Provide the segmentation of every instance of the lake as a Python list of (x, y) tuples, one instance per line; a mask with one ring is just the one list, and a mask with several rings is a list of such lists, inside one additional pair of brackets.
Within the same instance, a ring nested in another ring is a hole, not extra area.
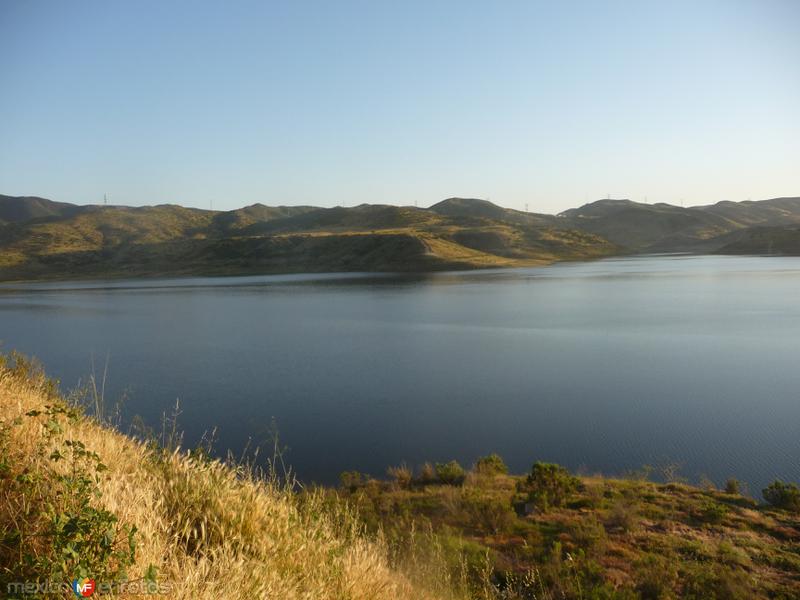
[(107, 403), (126, 393), (125, 419), (137, 415), (160, 432), (162, 417), (180, 398), (179, 424), (191, 445), (207, 430), (218, 427), (217, 451), (241, 451), (249, 439), (264, 443), (273, 417), (288, 451), (286, 458), (303, 481), (335, 482), (340, 471), (353, 469), (381, 476), (388, 465), (457, 459), (468, 466), (480, 455), (498, 451), (516, 473), (527, 470), (534, 460), (556, 461), (578, 471), (620, 474), (648, 465), (681, 464), (681, 474), (693, 482), (705, 475), (720, 485), (730, 475), (747, 482), (755, 495), (773, 477), (800, 480), (800, 258), (772, 257), (645, 256), (535, 268), (408, 275), (345, 274), (8, 284), (0, 285), (0, 336), (4, 351), (15, 349), (39, 358), (67, 390), (108, 361)]

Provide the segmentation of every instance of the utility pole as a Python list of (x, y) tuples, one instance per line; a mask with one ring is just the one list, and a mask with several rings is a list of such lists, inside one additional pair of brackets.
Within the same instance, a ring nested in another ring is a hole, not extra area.
[(108, 205), (107, 194), (104, 193), (104, 205)]
[(528, 203), (525, 203), (525, 211), (526, 213), (529, 212), (529, 207)]

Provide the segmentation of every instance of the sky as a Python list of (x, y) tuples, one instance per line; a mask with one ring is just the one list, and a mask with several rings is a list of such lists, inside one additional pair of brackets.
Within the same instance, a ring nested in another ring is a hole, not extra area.
[(800, 195), (800, 0), (487, 2), (453, 1), (276, 2), (0, 0), (0, 194), (40, 196), (75, 203), (101, 203), (105, 193), (113, 204), (140, 205), (166, 203), (227, 210), (254, 203), (327, 206), (378, 203), (427, 206), (451, 196), (486, 198), (502, 206), (551, 213), (606, 197), (688, 205)]

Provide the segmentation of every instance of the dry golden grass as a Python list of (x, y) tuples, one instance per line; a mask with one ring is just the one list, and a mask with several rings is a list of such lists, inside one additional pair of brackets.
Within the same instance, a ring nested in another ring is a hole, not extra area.
[[(390, 567), (387, 548), (379, 541), (366, 539), (355, 518), (344, 505), (324, 506), (320, 495), (304, 494), (301, 502), (290, 490), (271, 479), (254, 476), (250, 470), (192, 456), (177, 450), (171, 454), (153, 449), (83, 416), (65, 424), (54, 445), (65, 440), (80, 440), (109, 467), (101, 475), (99, 505), (115, 514), (121, 525), (137, 527), (135, 563), (127, 570), (131, 580), (141, 576), (153, 564), (157, 569), (159, 583), (171, 586), (166, 598), (206, 599), (365, 599), (424, 598), (434, 596), (412, 585), (408, 578)], [(61, 400), (52, 396), (43, 377), (22, 376), (6, 364), (0, 367), (0, 406), (5, 440), (2, 459), (10, 468), (0, 480), (0, 533), (35, 526), (30, 521), (43, 518), (44, 507), (30, 506), (39, 499), (15, 496), (13, 486), (7, 484), (17, 472), (50, 472), (54, 467), (39, 450), (43, 437), (41, 421), (25, 414)], [(13, 561), (5, 547), (0, 554), (0, 579), (13, 580)], [(48, 553), (46, 542), (26, 549), (35, 553)]]

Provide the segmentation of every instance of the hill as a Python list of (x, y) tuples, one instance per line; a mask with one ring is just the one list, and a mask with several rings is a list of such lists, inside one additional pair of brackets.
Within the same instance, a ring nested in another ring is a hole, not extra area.
[[(595, 235), (568, 227), (554, 226), (555, 218), (544, 219), (496, 207), (490, 215), (440, 214), (434, 210), (380, 205), (363, 205), (351, 208), (269, 207), (258, 204), (234, 211), (216, 212), (169, 205), (136, 208), (109, 206), (79, 207), (45, 219), (37, 218), (0, 225), (0, 279), (198, 274), (235, 274), (303, 271), (396, 271), (458, 269), (542, 264), (556, 260), (606, 256), (620, 252), (618, 247)], [(33, 203), (22, 199), (14, 203), (35, 207)], [(462, 210), (477, 201), (461, 201)]]
[(480, 598), (653, 599), (660, 598), (748, 600), (800, 597), (800, 493), (795, 486), (774, 488), (794, 490), (791, 510), (759, 503), (741, 493), (737, 481), (729, 480), (722, 491), (709, 482), (700, 488), (676, 481), (659, 483), (648, 479), (646, 470), (619, 479), (592, 475), (575, 476), (559, 465), (536, 462), (528, 475), (509, 475), (500, 456), (481, 457), (467, 472), (454, 462), (422, 466), (415, 476), (405, 465), (388, 469), (389, 479), (379, 480), (354, 472), (342, 473), (342, 484), (336, 495), (353, 503), (370, 531), (380, 531), (388, 542), (424, 565), (426, 555), (432, 564), (449, 563), (453, 581)]
[(772, 255), (787, 255), (800, 256), (800, 226), (793, 227), (753, 227), (735, 232), (723, 238), (724, 244), (715, 251), (720, 254)]
[(727, 242), (725, 235), (756, 226), (781, 226), (800, 224), (800, 198), (778, 198), (773, 200), (738, 202), (720, 202), (713, 205), (684, 208), (666, 204), (646, 204), (625, 200), (602, 200), (563, 212), (559, 216), (571, 226), (603, 237), (616, 244), (636, 252), (673, 252), (688, 251), (699, 252), (720, 251)]
[(792, 226), (800, 226), (800, 198), (781, 198), (757, 202), (726, 203), (686, 208), (663, 204), (643, 204), (625, 200), (600, 200), (555, 216), (510, 210), (481, 199), (450, 198), (426, 208), (363, 204), (355, 207), (269, 206), (257, 204), (231, 211), (210, 211), (171, 205), (143, 207), (101, 206), (77, 206), (38, 198), (0, 196), (0, 280), (24, 279), (207, 274), (212, 275), (315, 271), (395, 271), (461, 269), (539, 265), (559, 260), (579, 260), (622, 254), (659, 252), (738, 253), (797, 253)]
[(0, 223), (18, 223), (36, 219), (41, 219), (51, 217), (64, 217), (79, 213), (86, 208), (66, 203), (57, 202), (37, 197), (16, 197), (0, 195)]

